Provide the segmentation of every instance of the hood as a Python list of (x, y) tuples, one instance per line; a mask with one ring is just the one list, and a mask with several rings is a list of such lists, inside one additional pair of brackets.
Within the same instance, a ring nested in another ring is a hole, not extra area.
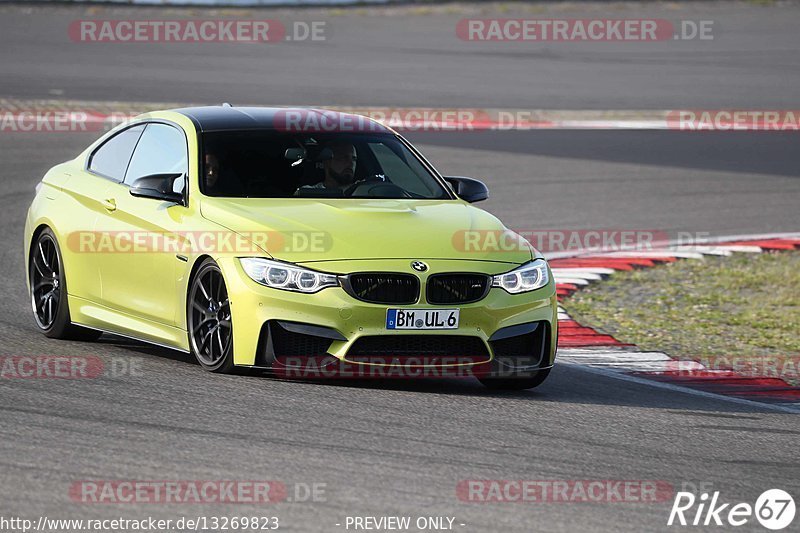
[(203, 198), (200, 211), (204, 217), (241, 235), (257, 244), (276, 259), (298, 263), (345, 260), (390, 259), (452, 259), (486, 261), (521, 264), (533, 258), (533, 248), (522, 238), (508, 229), (495, 217), (487, 212), (460, 201), (444, 200), (340, 199), (331, 200), (304, 199)]

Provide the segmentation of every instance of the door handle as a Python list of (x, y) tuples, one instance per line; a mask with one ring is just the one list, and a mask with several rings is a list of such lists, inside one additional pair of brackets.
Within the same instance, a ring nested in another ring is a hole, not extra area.
[(113, 211), (117, 209), (116, 200), (113, 198), (109, 198), (102, 200), (102, 204), (105, 209), (109, 211)]

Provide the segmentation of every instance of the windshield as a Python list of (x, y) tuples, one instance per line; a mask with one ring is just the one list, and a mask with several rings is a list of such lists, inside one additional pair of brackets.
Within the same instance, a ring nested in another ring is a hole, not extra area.
[(266, 198), (314, 197), (329, 198), (394, 198), (447, 199), (452, 197), (442, 184), (419, 158), (396, 136), (391, 134), (300, 134), (257, 130), (209, 132), (203, 134), (203, 146), (201, 191), (208, 196)]

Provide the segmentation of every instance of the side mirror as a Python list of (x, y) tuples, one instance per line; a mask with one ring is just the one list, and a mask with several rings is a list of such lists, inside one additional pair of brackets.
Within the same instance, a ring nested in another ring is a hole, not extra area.
[(457, 195), (462, 199), (470, 203), (478, 202), (489, 198), (489, 192), (487, 186), (482, 182), (476, 179), (457, 176), (459, 177), (445, 177), (444, 179), (450, 184)]
[(159, 200), (171, 202), (179, 204), (183, 204), (184, 200), (183, 194), (173, 192), (174, 181), (184, 176), (182, 173), (173, 173), (171, 174), (155, 174), (142, 177), (134, 181), (129, 191), (132, 196)]

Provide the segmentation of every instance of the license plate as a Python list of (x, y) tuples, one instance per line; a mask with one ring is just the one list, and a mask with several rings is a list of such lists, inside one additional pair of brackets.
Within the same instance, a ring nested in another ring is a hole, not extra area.
[(459, 309), (415, 309), (411, 310), (397, 309), (387, 309), (386, 329), (420, 330), (443, 329), (457, 329), (459, 325)]

